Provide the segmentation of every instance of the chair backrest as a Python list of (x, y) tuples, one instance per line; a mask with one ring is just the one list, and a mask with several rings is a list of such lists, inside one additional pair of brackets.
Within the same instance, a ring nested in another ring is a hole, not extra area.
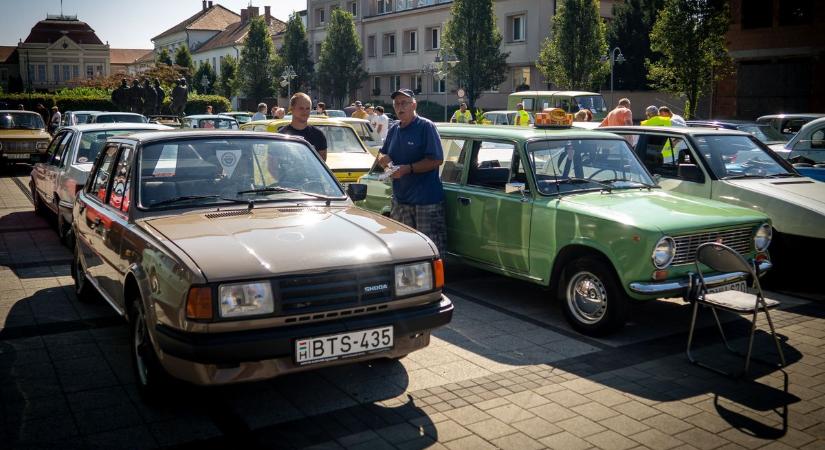
[(716, 271), (723, 272), (745, 272), (755, 277), (754, 269), (739, 253), (726, 245), (714, 242), (710, 242), (699, 245), (696, 251), (696, 262), (703, 264)]

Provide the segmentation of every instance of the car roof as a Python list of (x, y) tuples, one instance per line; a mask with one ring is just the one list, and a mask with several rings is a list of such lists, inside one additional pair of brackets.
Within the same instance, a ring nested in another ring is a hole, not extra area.
[(572, 96), (589, 95), (601, 95), (595, 92), (581, 91), (567, 91), (563, 90), (543, 91), (538, 91), (532, 90), (530, 91), (522, 91), (516, 92), (509, 94), (509, 96), (530, 95), (546, 96), (547, 95), (568, 95)]
[(522, 140), (538, 138), (592, 138), (615, 139), (619, 137), (609, 133), (598, 131), (594, 131), (571, 127), (555, 128), (516, 127), (507, 125), (482, 125), (466, 124), (438, 123), (437, 126), (439, 133), (450, 134), (452, 133), (482, 137), (496, 138), (512, 140)]
[(129, 112), (104, 111), (88, 111), (87, 113), (91, 115), (99, 116), (102, 115), (125, 115), (138, 116), (142, 116), (142, 114)]
[[(483, 114), (494, 113), (508, 113), (506, 114), (515, 113), (519, 111), (517, 110), (490, 110), (492, 111), (487, 111)], [(532, 112), (524, 110), (529, 114), (532, 114), (530, 113)]]
[(764, 126), (764, 124), (759, 124), (754, 121), (738, 120), (731, 120), (727, 119), (713, 120), (709, 119), (707, 120), (689, 120), (685, 122), (689, 125), (696, 125), (725, 126), (755, 125)]
[(825, 113), (792, 113), (788, 114), (774, 114), (764, 115), (757, 118), (757, 120), (767, 119), (782, 118), (816, 118), (825, 117)]
[(331, 120), (336, 120), (346, 122), (358, 122), (369, 123), (369, 121), (365, 119), (358, 118), (352, 117), (332, 117)]
[[(332, 118), (324, 116), (310, 116), (308, 120), (308, 125), (326, 125), (350, 127), (348, 124), (344, 123), (343, 118)], [(291, 119), (284, 118), (282, 119), (267, 119), (248, 122), (242, 125), (248, 128), (254, 125), (267, 125), (285, 123), (291, 123)]]
[(219, 115), (253, 115), (253, 113), (241, 111), (231, 111), (229, 112), (224, 112)]
[(639, 126), (612, 126), (608, 127), (602, 127), (599, 129), (608, 132), (619, 131), (664, 132), (673, 134), (692, 135), (707, 135), (711, 134), (753, 136), (749, 133), (733, 129), (721, 128), (695, 127)]
[(24, 113), (37, 115), (39, 116), (40, 114), (34, 111), (24, 110), (0, 110), (0, 113)]
[(65, 111), (65, 113), (80, 114), (90, 114), (101, 113), (101, 111), (93, 110), (76, 110), (78, 111), (68, 110), (70, 111)]
[(184, 117), (184, 119), (214, 119), (218, 118), (225, 119), (234, 120), (234, 117), (229, 116), (221, 114), (199, 114), (197, 115), (189, 115)]
[(125, 129), (132, 130), (168, 130), (173, 128), (158, 124), (150, 123), (138, 123), (120, 122), (118, 123), (103, 123), (83, 124), (61, 127), (62, 130), (67, 129), (82, 132), (88, 132), (114, 130), (121, 130)]
[(201, 138), (211, 139), (228, 138), (247, 138), (270, 139), (292, 140), (305, 142), (303, 138), (297, 136), (293, 136), (271, 133), (263, 133), (254, 131), (232, 130), (210, 129), (182, 130), (171, 128), (169, 130), (150, 132), (144, 132), (109, 138), (115, 140), (126, 140), (137, 141), (144, 144), (156, 141), (162, 141), (176, 139)]

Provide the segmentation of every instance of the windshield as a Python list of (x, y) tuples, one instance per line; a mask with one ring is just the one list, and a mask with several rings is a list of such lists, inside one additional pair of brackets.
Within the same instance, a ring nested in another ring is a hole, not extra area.
[(237, 129), (239, 128), (237, 120), (232, 119), (217, 118), (199, 119), (190, 119), (192, 118), (186, 120), (185, 126), (191, 128), (216, 129)]
[(340, 110), (326, 110), (327, 116), (330, 117), (347, 117), (346, 113), (344, 111)]
[(181, 207), (242, 201), (260, 201), (312, 200), (320, 196), (342, 198), (344, 194), (336, 181), (313, 151), (304, 143), (274, 139), (222, 138), (218, 139), (205, 137), (152, 144), (143, 147), (140, 157), (140, 203), (142, 207)]
[(549, 195), (560, 193), (608, 188), (612, 189), (635, 188), (654, 185), (653, 180), (637, 159), (625, 140), (587, 139), (556, 139), (528, 143), (527, 149), (529, 161), (535, 174), (538, 189), (542, 194)]
[(323, 132), (327, 140), (327, 153), (368, 153), (359, 140), (352, 128), (344, 126), (314, 125)]
[(364, 141), (380, 141), (380, 138), (376, 132), (372, 128), (368, 123), (359, 122), (351, 123), (350, 124), (356, 131), (359, 137)]
[(97, 123), (147, 123), (146, 118), (140, 115), (130, 115), (126, 114), (122, 115), (109, 114), (107, 115), (100, 115), (96, 116), (93, 120)]
[(4, 112), (0, 114), (0, 129), (44, 129), (45, 126), (41, 116), (35, 113), (15, 112)]
[(713, 135), (697, 136), (695, 140), (699, 152), (715, 175), (720, 179), (743, 178), (759, 178), (777, 176), (795, 176), (792, 172), (787, 169), (771, 154), (765, 151), (751, 136)]
[(761, 141), (767, 144), (782, 143), (787, 142), (791, 137), (784, 135), (770, 125), (748, 125), (742, 125), (738, 127), (738, 130), (746, 132), (752, 135)]
[(251, 115), (245, 114), (233, 114), (232, 117), (236, 119), (240, 124), (246, 123), (251, 121)]
[(607, 107), (601, 95), (583, 95), (574, 97), (579, 108), (574, 108), (574, 113), (581, 109), (589, 109), (594, 116), (603, 117), (607, 112)]
[(121, 130), (89, 131), (81, 133), (78, 150), (75, 156), (75, 163), (81, 164), (94, 162), (101, 149), (103, 148), (107, 138), (146, 130), (135, 130), (123, 129)]

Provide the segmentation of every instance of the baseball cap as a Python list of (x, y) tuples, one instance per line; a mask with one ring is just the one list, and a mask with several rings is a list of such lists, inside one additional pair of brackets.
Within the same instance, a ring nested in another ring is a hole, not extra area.
[(405, 88), (406, 89), (400, 89), (391, 94), (391, 99), (395, 99), (398, 95), (403, 95), (413, 99), (415, 98), (415, 95), (413, 91)]

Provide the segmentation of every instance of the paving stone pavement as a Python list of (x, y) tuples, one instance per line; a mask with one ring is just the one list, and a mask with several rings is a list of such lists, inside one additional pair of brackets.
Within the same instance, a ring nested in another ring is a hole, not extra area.
[[(689, 307), (678, 300), (656, 301), (634, 308), (634, 319), (622, 333), (602, 339), (586, 338), (569, 329), (547, 291), (448, 262), (448, 293), (457, 306), (452, 324), (436, 332), (429, 347), (400, 361), (378, 361), (313, 371), (262, 382), (216, 388), (179, 387), (162, 406), (148, 406), (138, 397), (129, 363), (127, 329), (103, 301), (80, 303), (74, 296), (68, 269), (69, 251), (60, 245), (49, 221), (34, 215), (24, 192), (27, 180), (21, 169), (15, 177), (0, 177), (0, 448), (291, 448), (608, 449), (825, 448), (825, 312), (821, 303), (774, 293), (784, 306), (772, 314), (789, 364), (784, 372), (764, 365), (754, 365), (751, 381), (732, 380), (689, 364), (684, 354)], [(698, 357), (731, 367), (739, 361), (722, 356), (710, 322), (704, 321), (698, 337)], [(723, 317), (736, 345), (744, 346), (748, 323), (733, 315)], [(773, 359), (766, 333), (759, 331), (755, 347), (760, 358)]]

